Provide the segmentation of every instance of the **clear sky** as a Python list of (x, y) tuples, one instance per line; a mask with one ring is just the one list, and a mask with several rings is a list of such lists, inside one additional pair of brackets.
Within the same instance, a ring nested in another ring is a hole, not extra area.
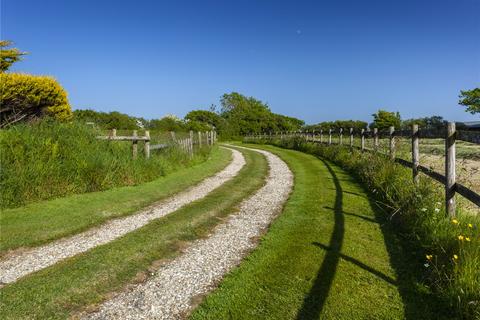
[(73, 107), (109, 111), (115, 110), (142, 117), (157, 118), (169, 113), (182, 116), (191, 109), (207, 108), (213, 103), (218, 105), (221, 94), (234, 91), (266, 101), (274, 112), (297, 117), (312, 123), (325, 120), (346, 119), (372, 120), (370, 115), (380, 108), (401, 112), (402, 118), (439, 115), (451, 120), (479, 120), (480, 116), (467, 114), (457, 103), (459, 90), (480, 87), (480, 0), (392, 0), (242, 1), (223, 1), (69, 0), (1, 0), (1, 38), (14, 41), (19, 48), (30, 53), (14, 70), (36, 74), (45, 74), (55, 76), (67, 90)]

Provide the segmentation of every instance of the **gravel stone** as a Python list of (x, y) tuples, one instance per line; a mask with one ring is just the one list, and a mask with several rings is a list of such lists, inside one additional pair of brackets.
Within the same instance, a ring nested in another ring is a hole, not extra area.
[(202, 198), (238, 174), (241, 169), (245, 164), (245, 159), (239, 151), (229, 148), (233, 156), (231, 163), (225, 168), (213, 176), (205, 179), (200, 183), (161, 202), (139, 213), (125, 217), (111, 220), (100, 226), (75, 235), (55, 241), (46, 245), (9, 254), (0, 261), (0, 284), (6, 284), (11, 283), (24, 276), (55, 264), (59, 261), (89, 250), (97, 246), (105, 244), (141, 227), (153, 220), (167, 215), (192, 202)]
[(270, 168), (266, 184), (253, 195), (242, 202), (238, 213), (231, 215), (226, 222), (218, 226), (208, 238), (195, 241), (186, 249), (182, 255), (159, 268), (155, 274), (145, 282), (134, 286), (102, 304), (97, 312), (82, 315), (84, 319), (183, 319), (190, 313), (199, 297), (213, 290), (226, 273), (239, 264), (242, 259), (256, 246), (256, 240), (268, 226), (282, 207), (293, 187), (293, 176), (287, 165), (276, 156), (266, 151), (256, 150), (266, 156)]

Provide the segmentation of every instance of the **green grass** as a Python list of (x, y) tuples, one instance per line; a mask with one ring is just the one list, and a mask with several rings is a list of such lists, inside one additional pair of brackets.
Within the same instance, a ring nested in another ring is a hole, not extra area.
[(88, 193), (34, 203), (23, 207), (3, 210), (0, 216), (1, 239), (0, 246), (0, 254), (15, 248), (36, 246), (62, 237), (77, 233), (102, 223), (109, 219), (126, 215), (133, 213), (153, 203), (185, 189), (212, 175), (227, 166), (231, 159), (231, 152), (225, 149), (215, 148), (212, 152), (210, 158), (206, 161), (188, 168), (182, 169), (163, 177), (141, 185), (116, 188), (105, 191)]
[(267, 146), (260, 147), (276, 153), (287, 163), (295, 175), (295, 187), (282, 213), (272, 225), (256, 250), (236, 269), (227, 276), (216, 291), (207, 297), (192, 315), (191, 319), (449, 319), (448, 313), (440, 307), (426, 288), (417, 282), (417, 271), (423, 269), (422, 262), (410, 259), (411, 255), (401, 246), (390, 223), (384, 219), (385, 213), (373, 204), (370, 196), (352, 176), (333, 164), (304, 153)]
[(59, 123), (48, 119), (32, 124), (23, 124), (0, 130), (0, 162), (2, 166), (0, 173), (0, 208), (13, 208), (40, 201), (75, 194), (105, 190), (115, 187), (134, 185), (150, 181), (179, 169), (204, 161), (209, 152), (208, 146), (197, 150), (193, 159), (176, 148), (159, 151), (152, 151), (150, 160), (145, 158), (142, 151), (143, 143), (138, 143), (139, 153), (138, 159), (132, 159), (132, 143), (128, 142), (99, 140), (95, 137), (102, 134), (99, 130), (80, 123)]
[(122, 289), (126, 284), (141, 280), (149, 277), (152, 266), (177, 255), (187, 242), (205, 236), (228, 215), (236, 211), (239, 203), (262, 186), (268, 171), (268, 166), (265, 158), (256, 152), (241, 150), (245, 155), (246, 165), (237, 176), (212, 192), (204, 198), (189, 205), (163, 218), (153, 221), (147, 225), (112, 242), (66, 260), (55, 265), (25, 277), (16, 282), (1, 289), (0, 319), (23, 319), (27, 318), (44, 319), (63, 319), (107, 298), (111, 292)]

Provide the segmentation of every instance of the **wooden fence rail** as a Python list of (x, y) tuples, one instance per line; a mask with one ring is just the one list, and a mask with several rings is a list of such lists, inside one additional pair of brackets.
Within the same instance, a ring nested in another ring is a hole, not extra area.
[[(445, 201), (446, 211), (449, 216), (454, 217), (456, 211), (455, 194), (459, 194), (480, 208), (480, 194), (457, 182), (455, 169), (456, 161), (456, 141), (459, 140), (470, 142), (476, 144), (480, 144), (480, 133), (464, 131), (457, 131), (453, 122), (448, 122), (444, 130), (419, 130), (418, 125), (413, 125), (411, 130), (400, 130), (396, 131), (394, 127), (390, 127), (388, 131), (379, 132), (375, 127), (372, 131), (368, 129), (362, 129), (356, 133), (353, 128), (349, 128), (350, 142), (348, 147), (352, 150), (357, 148), (363, 152), (373, 152), (383, 155), (404, 166), (412, 169), (412, 175), (415, 184), (418, 184), (420, 172), (441, 183), (445, 186)], [(419, 138), (441, 138), (445, 140), (445, 175), (434, 171), (420, 164)], [(255, 140), (260, 139), (271, 139), (280, 137), (282, 140), (294, 137), (301, 137), (309, 142), (326, 145), (328, 146), (334, 144), (332, 137), (335, 133), (332, 129), (328, 129), (328, 140), (325, 142), (323, 138), (323, 131), (321, 128), (319, 132), (285, 132), (277, 133), (273, 136), (264, 134), (247, 135), (246, 140), (251, 139)], [(411, 139), (411, 153), (412, 161), (396, 157), (396, 143), (398, 137), (407, 137)], [(379, 153), (379, 138), (389, 138), (388, 154)], [(338, 145), (343, 145), (343, 138), (344, 128), (338, 129)], [(372, 138), (373, 149), (366, 148), (366, 139)], [(360, 137), (360, 146), (354, 146), (354, 136)]]
[(151, 150), (159, 150), (175, 146), (192, 157), (194, 152), (194, 145), (198, 145), (199, 148), (203, 145), (209, 145), (211, 146), (215, 144), (217, 140), (217, 135), (215, 131), (198, 132), (196, 136), (198, 137), (196, 142), (194, 132), (190, 130), (188, 138), (182, 139), (177, 139), (175, 132), (170, 132), (170, 140), (168, 143), (164, 143), (152, 145), (150, 144), (151, 140), (150, 133), (147, 129), (144, 136), (138, 136), (137, 130), (133, 130), (131, 136), (117, 136), (117, 130), (113, 128), (107, 136), (98, 136), (97, 139), (116, 141), (132, 141), (132, 155), (134, 159), (138, 157), (138, 142), (141, 141), (144, 143), (144, 154), (147, 159), (150, 158)]

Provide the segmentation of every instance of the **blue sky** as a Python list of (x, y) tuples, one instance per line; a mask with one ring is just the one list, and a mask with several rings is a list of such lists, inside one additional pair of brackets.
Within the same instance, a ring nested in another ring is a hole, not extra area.
[(478, 120), (480, 116), (467, 114), (457, 103), (459, 90), (480, 87), (480, 0), (324, 1), (207, 1), (122, 1), (86, 0), (52, 1), (1, 0), (1, 38), (15, 41), (17, 47), (30, 53), (25, 60), (14, 67), (15, 71), (51, 75), (57, 78), (67, 90), (72, 107), (109, 111), (115, 110), (148, 118), (157, 118), (169, 113), (182, 116), (191, 109), (208, 108), (212, 103), (217, 105), (221, 94), (235, 91), (267, 101), (273, 111), (303, 119), (310, 123), (339, 119), (354, 119), (371, 120), (371, 114), (380, 108), (400, 112), (403, 118), (438, 115), (450, 120)]

